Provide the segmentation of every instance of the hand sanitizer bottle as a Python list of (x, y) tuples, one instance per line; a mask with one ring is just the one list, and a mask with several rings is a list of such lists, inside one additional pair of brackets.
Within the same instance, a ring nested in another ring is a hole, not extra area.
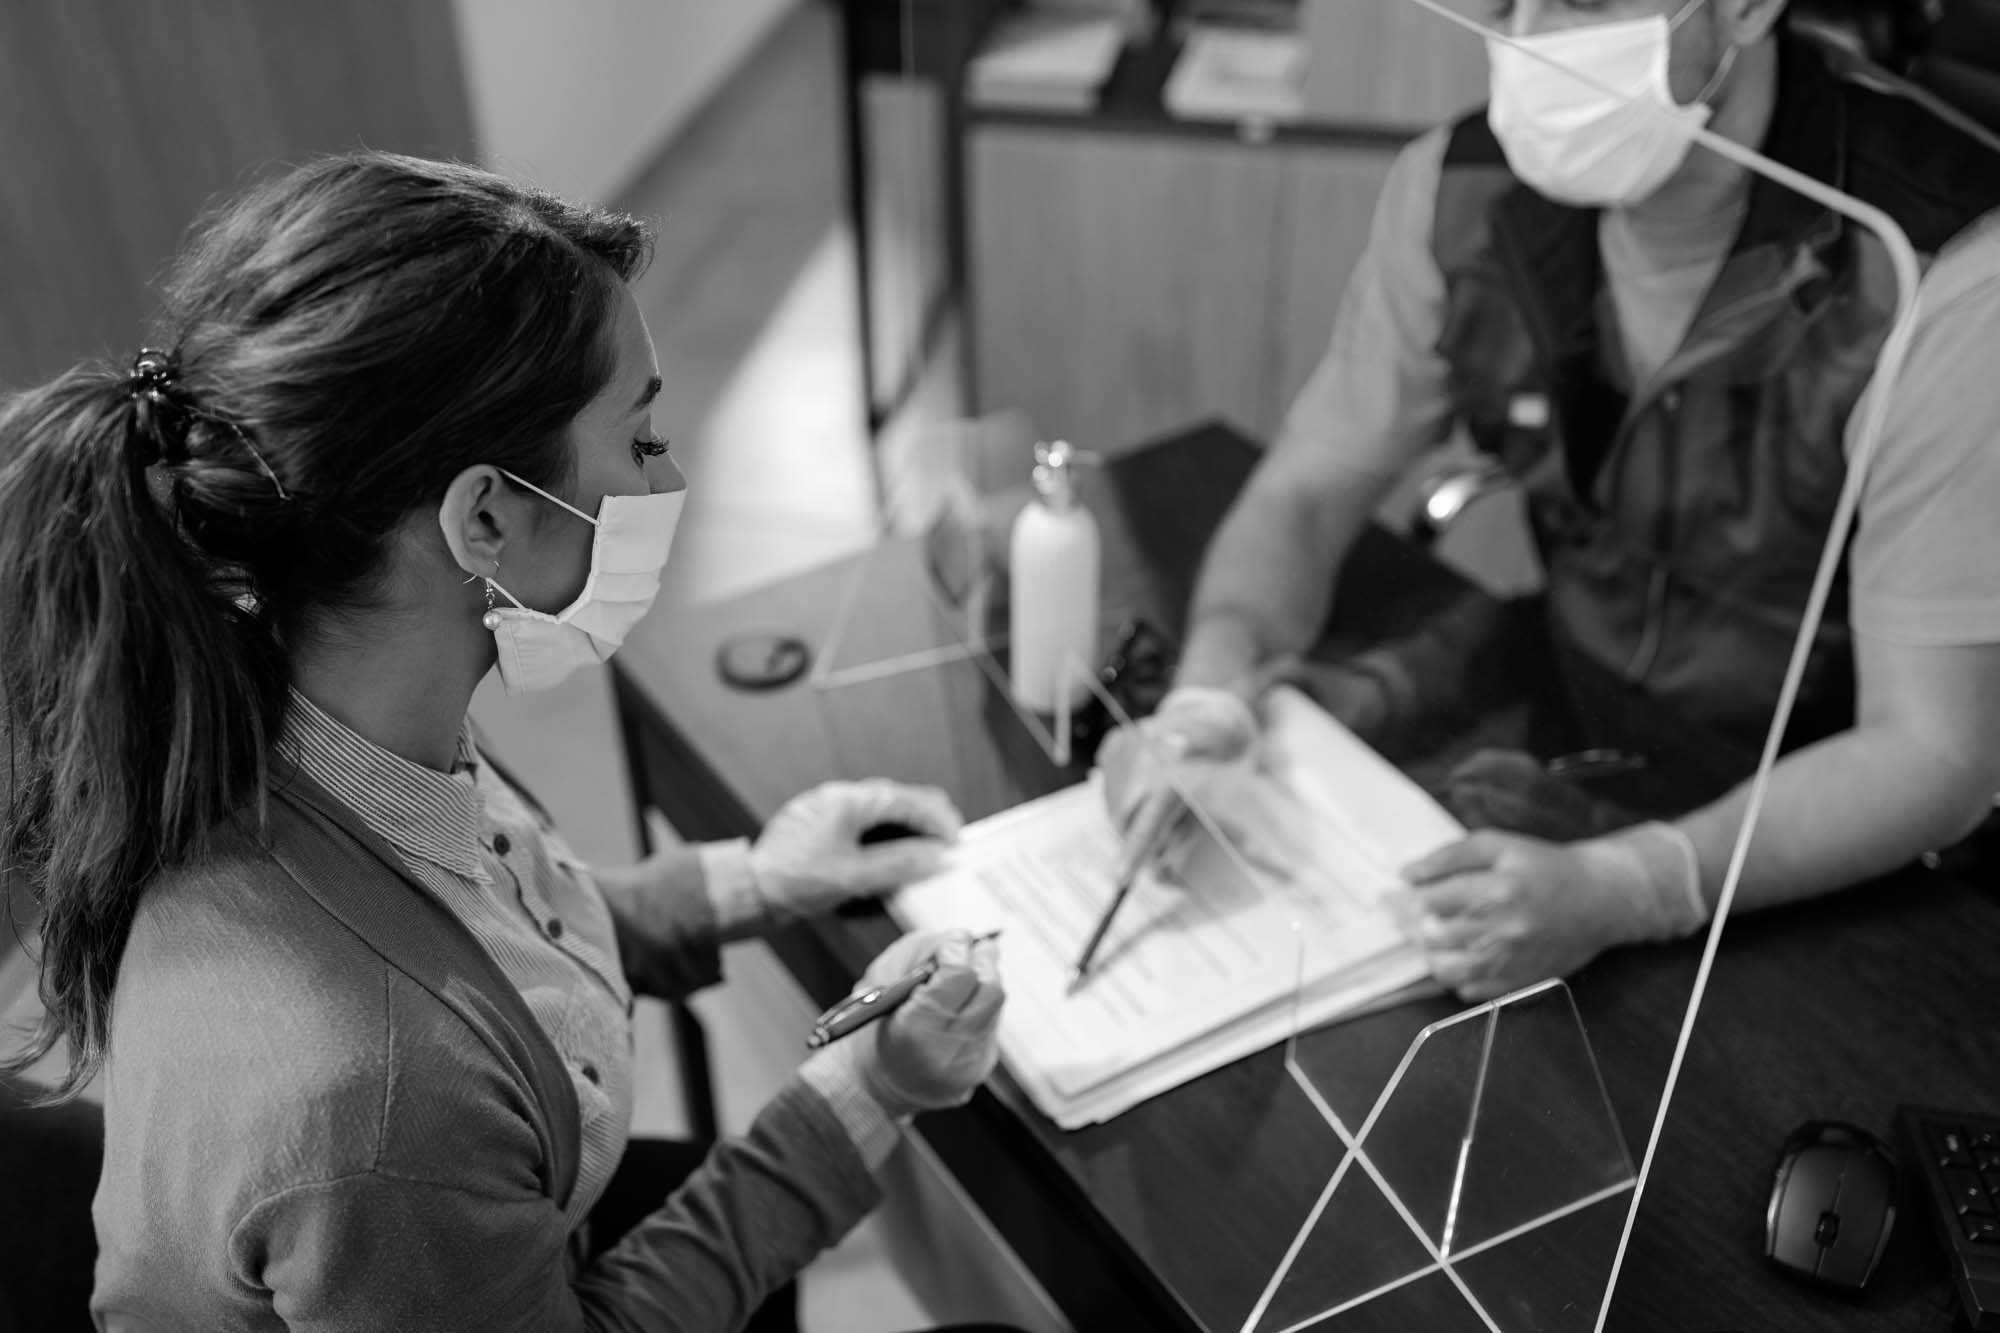
[(1033, 478), (1037, 494), (1015, 519), (1010, 540), (1010, 614), (1009, 659), (1013, 700), (1021, 707), (1043, 715), (1056, 713), (1062, 695), (1073, 708), (1089, 699), (1089, 675), (1095, 668), (1099, 608), (1100, 540), (1095, 518), (1075, 498), (1075, 467), (1094, 460), (1062, 441), (1037, 445)]

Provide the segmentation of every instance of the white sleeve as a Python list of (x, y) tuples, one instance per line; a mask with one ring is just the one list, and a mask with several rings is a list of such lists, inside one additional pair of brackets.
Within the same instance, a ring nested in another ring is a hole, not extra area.
[[(1939, 254), (1920, 285), (1917, 324), (1906, 362), (1892, 390), (1884, 431), (1864, 487), (1850, 556), (1851, 624), (1858, 633), (1913, 645), (1947, 646), (2000, 642), (2000, 366), (1993, 352), (2000, 343), (2000, 213), (1978, 222)], [(1848, 446), (1852, 453), (1873, 384), (1850, 419)]]
[(1431, 249), (1433, 219), (1449, 125), (1419, 136), (1400, 153), (1385, 180), (1372, 221), (1369, 242), (1356, 264), (1338, 306), (1328, 348), (1290, 408), (1280, 438), (1283, 446), (1334, 450), (1347, 470), (1386, 478), (1398, 475), (1411, 460), (1446, 436), (1451, 418), (1447, 365), (1438, 350), (1444, 315), (1445, 285)]

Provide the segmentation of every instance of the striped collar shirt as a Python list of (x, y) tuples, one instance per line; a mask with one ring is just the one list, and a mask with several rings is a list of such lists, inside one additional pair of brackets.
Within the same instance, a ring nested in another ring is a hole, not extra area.
[(480, 757), (468, 724), (461, 729), (453, 772), (444, 773), (410, 762), (368, 741), (295, 691), (278, 751), (345, 804), (395, 851), (408, 875), (465, 925), (517, 989), (569, 1069), (581, 1112), (582, 1140), (578, 1178), (565, 1214), (571, 1229), (581, 1225), (625, 1151), (632, 1106), (632, 991), (620, 967), (612, 916), (592, 876), (552, 827)]

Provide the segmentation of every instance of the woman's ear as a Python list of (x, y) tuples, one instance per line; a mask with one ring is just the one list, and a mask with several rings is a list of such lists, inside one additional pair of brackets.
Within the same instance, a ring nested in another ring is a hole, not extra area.
[(1785, 0), (1713, 0), (1720, 8), (1723, 21), (1721, 36), (1741, 49), (1753, 46), (1771, 33), (1780, 20), (1785, 8)]
[(502, 482), (498, 469), (482, 463), (462, 470), (450, 483), (438, 511), (439, 525), (454, 562), (469, 575), (491, 578), (499, 573), (501, 555), (515, 529), (528, 520)]

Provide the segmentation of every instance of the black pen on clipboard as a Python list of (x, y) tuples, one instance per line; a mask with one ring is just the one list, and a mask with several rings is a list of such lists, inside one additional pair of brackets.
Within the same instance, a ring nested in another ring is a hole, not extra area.
[[(816, 1018), (809, 1032), (806, 1043), (809, 1049), (821, 1047), (892, 1013), (911, 997), (939, 969), (938, 959), (932, 957), (896, 980), (867, 988), (837, 1003)], [(1001, 932), (996, 929), (973, 937), (969, 942), (969, 947), (997, 939)]]
[(1172, 808), (1155, 816), (1156, 822), (1136, 838), (1120, 867), (1111, 898), (1100, 916), (1077, 961), (1068, 991), (1073, 994), (1085, 980), (1092, 962), (1118, 912), (1129, 895), (1142, 868), (1160, 852), (1191, 816), (1190, 807), (1169, 796), (1163, 800), (1172, 800)]

